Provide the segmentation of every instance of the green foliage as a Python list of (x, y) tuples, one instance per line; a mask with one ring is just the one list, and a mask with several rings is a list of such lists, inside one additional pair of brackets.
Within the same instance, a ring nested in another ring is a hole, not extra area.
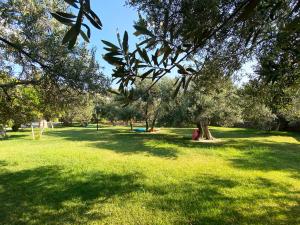
[[(222, 60), (226, 62), (230, 70), (238, 70), (246, 58), (257, 53), (263, 47), (269, 49), (268, 45), (275, 35), (279, 35), (281, 27), (288, 23), (295, 27), (298, 21), (295, 15), (299, 12), (299, 4), (296, 0), (291, 1), (279, 0), (274, 2), (249, 0), (250, 1), (225, 1), (221, 0), (215, 1), (205, 1), (201, 0), (185, 1), (181, 0), (167, 1), (145, 0), (138, 1), (132, 0), (127, 3), (143, 13), (135, 27), (137, 36), (141, 36), (141, 42), (136, 45), (136, 49), (132, 51), (122, 48), (127, 45), (128, 38), (124, 39), (122, 44), (119, 33), (119, 47), (106, 41), (103, 43), (111, 47), (105, 48), (108, 52), (103, 58), (115, 67), (112, 76), (120, 82), (119, 90), (128, 95), (127, 88), (133, 83), (140, 79), (151, 78), (154, 84), (167, 74), (176, 70), (180, 76), (176, 84), (175, 95), (179, 92), (180, 88), (187, 89), (189, 83), (195, 77), (198, 66), (205, 66), (206, 62), (217, 54)], [(297, 29), (288, 29), (288, 34), (297, 37)], [(296, 45), (292, 44), (291, 49), (295, 50)]]
[(69, 102), (67, 102), (62, 113), (61, 119), (64, 124), (67, 125), (71, 125), (75, 122), (79, 122), (81, 126), (87, 126), (90, 122), (92, 118), (94, 110), (94, 104), (92, 96), (88, 94), (81, 94), (74, 92), (73, 92), (71, 96), (72, 96), (72, 100), (69, 96)]
[(189, 94), (189, 109), (191, 118), (194, 123), (203, 121), (206, 123), (212, 123), (224, 126), (232, 126), (237, 123), (241, 121), (241, 110), (239, 104), (239, 97), (237, 94), (237, 90), (234, 86), (231, 80), (226, 77), (218, 78), (218, 74), (213, 75), (209, 73), (203, 73), (201, 78), (195, 81), (191, 84), (191, 88)]
[[(73, 50), (69, 50), (60, 44), (63, 36), (64, 28), (60, 23), (50, 19), (49, 10), (56, 10), (65, 11), (65, 5), (60, 2), (54, 5), (52, 1), (44, 1), (41, 3), (38, 1), (23, 1), (19, 0), (15, 1), (10, 0), (0, 3), (1, 10), (1, 17), (3, 26), (0, 30), (1, 54), (1, 69), (11, 71), (10, 76), (14, 79), (7, 83), (0, 84), (0, 88), (10, 88), (19, 85), (38, 85), (44, 87), (50, 85), (85, 90), (91, 90), (101, 92), (106, 88), (109, 82), (101, 72), (98, 64), (95, 59), (95, 51), (87, 48), (84, 44), (74, 46)], [(71, 37), (70, 42), (74, 41)], [(15, 26), (14, 30), (11, 29)]]
[(31, 122), (35, 119), (39, 118), (40, 115), (39, 108), (40, 103), (37, 92), (34, 88), (30, 87), (18, 87), (9, 91), (4, 91), (6, 92), (0, 90), (0, 124), (7, 125), (11, 125), (16, 131), (22, 124), (26, 124)]
[[(80, 34), (85, 41), (88, 43), (91, 35), (91, 31), (89, 26), (83, 22), (85, 18), (96, 28), (102, 30), (102, 23), (99, 17), (93, 11), (90, 6), (90, 0), (63, 0), (67, 3), (73, 8), (73, 11), (78, 8), (78, 12), (77, 16), (67, 12), (63, 12), (57, 11), (51, 13), (52, 16), (61, 23), (71, 27), (66, 33), (64, 37), (62, 42), (63, 44), (68, 43), (68, 48), (71, 49), (75, 46), (77, 38)], [(86, 33), (80, 28), (85, 27)]]
[(299, 80), (295, 80), (294, 82), (289, 84), (285, 82), (285, 79), (280, 79), (273, 83), (267, 83), (263, 80), (253, 79), (248, 84), (244, 86), (241, 92), (242, 107), (244, 111), (244, 116), (245, 120), (249, 122), (253, 122), (257, 128), (268, 127), (265, 129), (275, 129), (284, 130), (288, 129), (288, 124), (294, 121), (294, 122), (300, 119), (299, 96)]

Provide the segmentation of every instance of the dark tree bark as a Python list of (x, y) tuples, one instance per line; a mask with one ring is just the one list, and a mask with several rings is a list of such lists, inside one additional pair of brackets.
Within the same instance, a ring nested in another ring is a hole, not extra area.
[(148, 107), (149, 105), (147, 101), (145, 112), (145, 116), (146, 120), (145, 118), (146, 126), (146, 131), (147, 133), (149, 128), (148, 117)]
[(277, 125), (276, 130), (279, 131), (286, 131), (288, 128), (288, 121), (282, 116), (280, 115), (276, 117), (278, 118), (277, 121)]
[(146, 132), (148, 132), (149, 128), (148, 118), (146, 118)]
[(19, 124), (14, 124), (12, 127), (12, 131), (15, 132), (19, 131), (19, 128), (22, 126)]

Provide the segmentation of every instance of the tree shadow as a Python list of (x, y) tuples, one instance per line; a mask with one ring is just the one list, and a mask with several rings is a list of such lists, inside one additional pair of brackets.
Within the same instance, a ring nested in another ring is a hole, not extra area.
[[(146, 191), (153, 192), (157, 195), (155, 199), (145, 203), (149, 210), (159, 209), (169, 213), (176, 213), (174, 224), (212, 225), (253, 224), (268, 224), (272, 225), (291, 224), (298, 224), (300, 221), (298, 216), (300, 212), (298, 193), (294, 192), (292, 188), (284, 185), (276, 183), (264, 178), (260, 178), (253, 180), (246, 184), (224, 178), (211, 176), (208, 175), (174, 185), (161, 185), (149, 187), (145, 187)], [(235, 196), (231, 194), (226, 194), (242, 188), (246, 190), (248, 189), (247, 194), (241, 194), (239, 193)], [(269, 195), (264, 195), (264, 193), (272, 193)]]
[[(233, 130), (227, 130), (221, 131), (214, 128), (212, 130), (215, 137), (222, 141), (216, 142), (208, 142), (204, 143), (191, 141), (190, 134), (193, 129), (184, 128), (186, 129), (171, 129), (167, 132), (172, 134), (165, 138), (166, 142), (175, 144), (180, 147), (202, 151), (220, 153), (224, 153), (223, 157), (231, 162), (233, 166), (249, 170), (253, 170), (254, 169), (267, 171), (274, 170), (282, 170), (292, 172), (294, 177), (300, 178), (300, 143), (276, 142), (268, 141), (268, 139), (264, 139), (264, 137), (277, 136), (281, 136), (292, 137), (298, 140), (300, 134), (291, 132), (277, 132), (267, 133), (263, 131), (251, 130), (238, 128)], [(227, 149), (236, 149), (240, 154), (233, 156), (230, 154), (226, 155)], [(245, 138), (241, 140), (240, 138)]]
[[(192, 142), (190, 134), (193, 129), (188, 128), (178, 129), (168, 129), (166, 133), (137, 133), (131, 132), (125, 129), (104, 129), (99, 132), (90, 129), (57, 131), (50, 132), (48, 135), (52, 135), (74, 141), (90, 141), (86, 145), (102, 149), (108, 149), (123, 154), (130, 154), (145, 153), (154, 156), (172, 159), (178, 157), (181, 147), (187, 151), (193, 150), (211, 153), (212, 151), (216, 153), (221, 152), (226, 153), (227, 149), (233, 149), (238, 150), (240, 154), (237, 156), (226, 155), (225, 158), (231, 162), (233, 166), (251, 170), (255, 169), (260, 170), (285, 170), (293, 172), (297, 177), (300, 172), (300, 143), (272, 142), (265, 139), (250, 139), (253, 137), (266, 137), (275, 135), (297, 137), (294, 133), (284, 133), (268, 134), (260, 131), (250, 130), (248, 135), (247, 130), (240, 131), (240, 129), (234, 130), (214, 131), (215, 136), (221, 140), (220, 142), (206, 143)], [(238, 138), (246, 138), (241, 140)]]
[[(292, 172), (292, 176), (300, 178), (300, 143), (276, 142), (269, 141), (266, 139), (255, 139), (254, 137), (284, 136), (292, 137), (297, 140), (299, 134), (288, 132), (283, 133), (279, 132), (268, 134), (264, 132), (252, 130), (248, 136), (247, 129), (241, 133), (239, 130), (233, 131), (214, 131), (214, 136), (222, 140), (220, 142), (212, 143), (203, 143), (191, 142), (189, 137), (182, 132), (181, 135), (174, 134), (173, 138), (168, 140), (175, 143), (181, 147), (186, 147), (190, 149), (196, 149), (200, 151), (211, 151), (223, 153), (223, 157), (231, 162), (234, 167), (250, 170), (261, 170), (265, 171), (278, 170)], [(230, 154), (226, 155), (227, 149), (236, 149), (240, 154), (233, 156)], [(246, 138), (242, 140), (238, 138)]]
[(231, 146), (239, 150), (242, 154), (238, 157), (234, 157), (229, 159), (235, 167), (251, 170), (255, 169), (268, 171), (271, 170), (283, 170), (291, 172), (300, 177), (300, 144), (283, 142), (275, 142), (277, 143), (262, 141), (258, 141), (244, 140), (241, 142), (233, 140), (230, 140), (224, 144), (230, 146)]
[(7, 136), (5, 137), (0, 137), (0, 141), (8, 141), (18, 139), (24, 139), (22, 138), (28, 137), (28, 135), (22, 134), (13, 134), (7, 133)]
[(90, 141), (87, 145), (101, 149), (106, 149), (111, 150), (118, 153), (126, 154), (130, 154), (145, 153), (154, 156), (168, 158), (176, 158), (178, 153), (176, 148), (164, 147), (160, 147), (160, 145), (147, 145), (147, 141), (151, 140), (162, 141), (166, 141), (170, 136), (162, 134), (142, 133), (137, 133), (131, 132), (125, 129), (103, 129), (99, 132), (89, 129), (82, 129), (84, 130), (58, 131), (49, 132), (48, 135), (53, 136), (61, 137), (68, 140), (75, 141)]
[[(255, 137), (259, 138), (273, 136), (281, 136), (292, 137), (296, 139), (296, 140), (300, 142), (300, 133), (298, 132), (292, 132), (272, 131), (270, 132), (266, 131), (253, 129), (245, 128), (234, 128), (226, 129), (228, 128), (223, 129), (222, 127), (217, 128), (215, 127), (210, 128), (210, 129), (214, 137), (219, 138), (223, 138), (227, 139), (228, 138), (236, 139), (241, 138), (251, 138)], [(167, 128), (169, 133), (173, 135), (177, 135), (184, 136), (191, 139), (193, 130), (197, 128)]]
[(2, 160), (0, 160), (0, 167), (3, 167), (8, 165), (8, 163), (6, 161)]
[(45, 166), (32, 169), (14, 172), (5, 172), (0, 174), (0, 203), (0, 221), (4, 224), (80, 224), (87, 222), (98, 221), (108, 216), (100, 211), (95, 212), (91, 211), (93, 204), (97, 204), (99, 206), (114, 197), (126, 199), (130, 193), (140, 188), (137, 179), (141, 176), (138, 174), (125, 174), (125, 175), (101, 173), (102, 172), (83, 174), (80, 177), (71, 175), (57, 166)]

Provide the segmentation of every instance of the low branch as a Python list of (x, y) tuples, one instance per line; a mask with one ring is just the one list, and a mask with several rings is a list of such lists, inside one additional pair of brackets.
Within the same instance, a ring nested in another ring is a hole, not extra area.
[(17, 44), (13, 43), (2, 37), (0, 37), (0, 41), (1, 41), (9, 46), (13, 48), (17, 51), (23, 55), (24, 55), (30, 59), (34, 62), (38, 64), (44, 69), (49, 69), (50, 67), (41, 62), (35, 57), (34, 56), (23, 49), (22, 48), (22, 47)]
[(250, 0), (245, 0), (224, 22), (214, 29), (213, 29), (209, 32), (208, 36), (203, 39), (197, 46), (195, 46), (190, 50), (180, 59), (169, 68), (158, 78), (146, 89), (149, 90), (150, 90), (159, 80), (177, 66), (175, 65), (178, 64), (185, 60), (187, 58), (193, 53), (194, 53), (206, 43), (206, 41), (213, 37), (215, 35), (233, 20), (235, 19), (235, 18), (238, 14), (245, 6), (249, 1)]
[(12, 88), (19, 85), (36, 85), (40, 83), (40, 80), (19, 80), (15, 81), (7, 83), (0, 84), (0, 88), (4, 89), (11, 88)]

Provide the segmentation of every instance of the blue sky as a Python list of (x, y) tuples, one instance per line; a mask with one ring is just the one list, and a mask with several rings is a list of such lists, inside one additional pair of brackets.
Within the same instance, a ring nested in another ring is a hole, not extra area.
[(102, 67), (104, 67), (104, 73), (109, 76), (111, 75), (111, 71), (112, 67), (102, 59), (102, 55), (106, 51), (103, 49), (104, 45), (100, 40), (105, 40), (109, 41), (113, 43), (117, 43), (116, 33), (118, 29), (122, 36), (126, 29), (129, 34), (129, 45), (134, 46), (138, 39), (133, 35), (134, 30), (133, 26), (138, 17), (137, 11), (130, 7), (125, 5), (125, 0), (105, 0), (107, 1), (92, 0), (91, 2), (93, 11), (100, 17), (103, 24), (103, 30), (98, 30), (90, 26), (92, 28), (92, 32), (89, 47), (96, 46), (97, 50), (97, 59)]

